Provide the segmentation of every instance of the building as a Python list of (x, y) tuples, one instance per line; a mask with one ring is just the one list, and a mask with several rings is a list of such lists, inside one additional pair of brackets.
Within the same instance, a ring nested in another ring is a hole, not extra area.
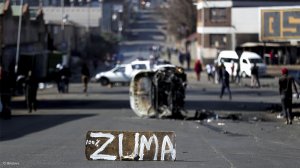
[(134, 7), (137, 3), (135, 1), (127, 0), (103, 0), (102, 15), (102, 25), (101, 27), (102, 31), (122, 34), (128, 26), (130, 20), (134, 11)]
[[(18, 73), (26, 75), (29, 70), (33, 71), (38, 77), (42, 78), (46, 76), (46, 72), (47, 56), (45, 52), (46, 50), (46, 29), (43, 17), (43, 12), (41, 8), (32, 9), (27, 4), (20, 6), (11, 4), (13, 1), (7, 0), (3, 3), (0, 3), (1, 26), (1, 62), (4, 70), (11, 72), (15, 72), (15, 67), (17, 67)], [(19, 19), (22, 18), (20, 25), (19, 23)], [(20, 29), (20, 36), (17, 35)]]
[[(101, 0), (23, 0), (23, 3), (26, 3), (30, 5), (31, 6), (37, 6), (41, 5), (46, 6), (61, 6), (63, 5), (67, 7), (70, 6), (88, 6), (99, 7), (100, 3), (101, 5)], [(20, 5), (21, 1), (22, 0), (12, 0), (12, 4), (15, 5)]]
[[(293, 8), (298, 9), (300, 8), (299, 3), (293, 0), (275, 0), (271, 1), (267, 0), (254, 0), (250, 1), (240, 0), (199, 0), (196, 4), (198, 12), (197, 27), (197, 40), (196, 44), (193, 44), (194, 48), (194, 58), (199, 57), (205, 60), (214, 60), (220, 50), (225, 50), (252, 49), (246, 43), (252, 42), (252, 44), (260, 45), (266, 43), (276, 43), (274, 46), (282, 46), (284, 42), (289, 42), (293, 41), (295, 45), (295, 39), (285, 39), (285, 41), (275, 40), (264, 40), (260, 38), (261, 30), (261, 10), (271, 8)], [(268, 48), (261, 47), (258, 52), (262, 57), (267, 52)], [(291, 54), (295, 56), (297, 55), (297, 51)], [(300, 32), (299, 24), (296, 31)], [(297, 40), (296, 45), (299, 45), (299, 39)]]

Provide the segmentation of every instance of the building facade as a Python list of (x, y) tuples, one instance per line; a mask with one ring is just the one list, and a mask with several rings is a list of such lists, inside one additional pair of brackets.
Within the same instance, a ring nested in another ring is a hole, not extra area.
[[(261, 18), (260, 12), (262, 8), (283, 8), (287, 7), (298, 8), (300, 7), (298, 2), (291, 0), (273, 0), (272, 2), (268, 0), (254, 0), (250, 1), (240, 0), (198, 0), (197, 4), (196, 4), (198, 12), (197, 21), (197, 32), (198, 36), (197, 41), (196, 57), (204, 59), (215, 59), (217, 55), (220, 50), (235, 50), (241, 47), (244, 43), (251, 42), (257, 43), (258, 42), (265, 42), (260, 40), (260, 16)], [(261, 55), (264, 53), (258, 53)]]
[[(13, 5), (12, 1), (6, 0), (5, 3), (0, 4), (2, 13), (1, 21), (1, 53), (1, 57), (2, 65), (5, 71), (15, 71), (15, 64), (18, 68), (18, 73), (25, 73), (30, 70), (34, 72), (38, 77), (42, 77), (46, 75), (46, 69), (45, 69), (47, 61), (45, 52), (46, 50), (46, 29), (43, 17), (43, 13), (41, 8), (32, 9), (26, 4), (22, 6)], [(20, 37), (18, 40), (18, 33), (20, 29)], [(19, 23), (19, 19), (22, 18), (20, 25)]]

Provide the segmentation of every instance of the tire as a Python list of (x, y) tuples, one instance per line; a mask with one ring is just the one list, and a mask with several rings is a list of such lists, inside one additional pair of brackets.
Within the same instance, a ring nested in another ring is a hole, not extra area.
[(247, 77), (247, 74), (243, 71), (241, 75), (244, 79), (245, 78)]
[(105, 78), (101, 78), (100, 80), (100, 84), (103, 86), (106, 86), (110, 84), (110, 83), (109, 79), (108, 79), (104, 77)]

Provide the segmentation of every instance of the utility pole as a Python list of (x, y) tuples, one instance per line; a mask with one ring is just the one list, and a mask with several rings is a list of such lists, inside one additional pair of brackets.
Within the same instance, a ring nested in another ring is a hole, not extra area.
[(23, 7), (23, 0), (21, 0), (20, 7), (20, 14), (19, 19), (18, 30), (17, 45), (16, 57), (14, 58), (16, 59), (15, 62), (15, 73), (19, 72), (18, 71), (19, 56), (20, 50), (20, 43), (21, 33), (22, 23)]

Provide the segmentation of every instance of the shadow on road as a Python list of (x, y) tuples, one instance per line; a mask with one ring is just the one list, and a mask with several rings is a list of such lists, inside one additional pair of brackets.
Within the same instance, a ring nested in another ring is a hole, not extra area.
[(1, 129), (0, 134), (0, 141), (5, 141), (14, 139), (19, 138), (32, 133), (41, 131), (61, 124), (72, 121), (77, 120), (84, 118), (94, 116), (91, 114), (84, 115), (86, 114), (82, 115), (21, 115), (13, 116), (13, 119), (9, 120), (0, 120), (0, 125)]
[[(130, 108), (130, 105), (129, 100), (63, 100), (57, 99), (55, 100), (39, 100), (38, 103), (38, 109), (117, 109)], [(25, 102), (23, 101), (14, 101), (12, 104), (13, 109), (26, 109)]]

